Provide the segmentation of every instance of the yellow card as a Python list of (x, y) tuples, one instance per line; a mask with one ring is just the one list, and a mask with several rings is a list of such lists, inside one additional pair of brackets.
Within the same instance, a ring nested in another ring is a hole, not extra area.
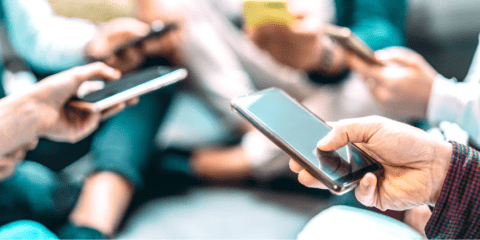
[(294, 20), (294, 15), (289, 12), (288, 7), (288, 0), (275, 0), (277, 1), (261, 0), (256, 1), (252, 0), (250, 1), (246, 0), (244, 4), (244, 17), (247, 25), (254, 28), (257, 28), (264, 25), (275, 25), (290, 26)]

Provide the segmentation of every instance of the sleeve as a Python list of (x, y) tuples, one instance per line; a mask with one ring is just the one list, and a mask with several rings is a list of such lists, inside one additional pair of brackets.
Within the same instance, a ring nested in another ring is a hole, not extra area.
[(427, 111), (427, 117), (429, 121), (434, 123), (444, 121), (455, 123), (468, 133), (475, 143), (480, 143), (480, 83), (474, 81), (457, 83), (454, 79), (450, 80), (438, 74), (433, 85)]
[(449, 169), (438, 200), (433, 211), (432, 216), (428, 222), (425, 229), (426, 234), (429, 239), (480, 239), (480, 177), (479, 173), (480, 169), (479, 157), (479, 153), (473, 149), (455, 142), (451, 142), (453, 146), (453, 151)]
[(94, 37), (96, 30), (96, 26), (86, 20), (72, 19), (56, 16), (46, 0), (9, 0), (7, 1), (2, 1), (9, 38), (16, 52), (21, 56), (37, 71), (44, 73), (51, 73), (65, 70), (75, 66), (81, 65), (87, 63), (84, 51), (85, 47)]
[(376, 50), (392, 46), (401, 46), (405, 45), (405, 30), (404, 32), (405, 22), (406, 4), (405, 0), (354, 0), (352, 1), (343, 1), (342, 7), (337, 4), (336, 7), (342, 10), (337, 17), (340, 25), (348, 27), (374, 50)]

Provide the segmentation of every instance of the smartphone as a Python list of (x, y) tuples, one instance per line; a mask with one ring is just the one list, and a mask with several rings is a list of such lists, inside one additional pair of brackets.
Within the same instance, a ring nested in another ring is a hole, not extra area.
[[(177, 29), (178, 25), (176, 23), (172, 23), (164, 24), (161, 20), (157, 20), (151, 23), (150, 32), (145, 36), (126, 43), (120, 46), (114, 51), (112, 55), (119, 55), (128, 48), (141, 45), (144, 41), (148, 40), (165, 35), (169, 32), (170, 32)], [(103, 61), (110, 56), (105, 56), (105, 57), (97, 59), (93, 59), (93, 61)]]
[(112, 82), (106, 83), (103, 89), (93, 92), (81, 97), (73, 98), (69, 105), (93, 112), (100, 112), (126, 100), (145, 94), (177, 82), (186, 78), (188, 74), (186, 69), (182, 68), (173, 68), (158, 66), (145, 69), (145, 70), (127, 75), (116, 81)]
[(347, 50), (351, 51), (359, 56), (366, 61), (370, 63), (378, 65), (383, 66), (384, 64), (376, 59), (373, 51), (368, 45), (352, 32), (349, 28), (336, 26), (332, 25), (326, 25), (323, 31), (335, 40), (335, 41)]
[(274, 88), (233, 99), (231, 105), (233, 109), (248, 121), (268, 138), (326, 186), (333, 193), (337, 195), (343, 194), (354, 188), (367, 172), (379, 173), (382, 169), (381, 165), (355, 145), (350, 143), (337, 151), (325, 152), (318, 150), (317, 145), (318, 141), (328, 134), (331, 129), (324, 121), (316, 116), (291, 97), (281, 90)]
[(251, 27), (256, 28), (265, 25), (270, 25), (272, 24), (286, 26), (290, 26), (293, 22), (295, 18), (294, 15), (289, 12), (288, 7), (288, 1), (286, 0), (281, 1), (263, 0), (249, 0), (244, 2), (244, 9), (243, 13), (246, 24)]

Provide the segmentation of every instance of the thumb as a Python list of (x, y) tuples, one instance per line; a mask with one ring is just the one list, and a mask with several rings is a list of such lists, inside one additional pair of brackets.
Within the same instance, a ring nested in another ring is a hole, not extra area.
[(385, 119), (381, 117), (374, 116), (370, 117), (360, 118), (354, 119), (342, 120), (334, 124), (333, 128), (316, 146), (322, 151), (333, 151), (345, 146), (348, 142), (355, 143), (367, 143), (375, 134), (381, 127)]

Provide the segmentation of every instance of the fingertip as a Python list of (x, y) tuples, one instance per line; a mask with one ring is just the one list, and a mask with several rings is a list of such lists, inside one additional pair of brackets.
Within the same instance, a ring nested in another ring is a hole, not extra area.
[(314, 188), (326, 189), (326, 186), (320, 182), (317, 178), (313, 177), (309, 172), (304, 169), (305, 170), (301, 170), (298, 175), (298, 181), (303, 185), (307, 187)]
[(291, 159), (290, 158), (289, 166), (291, 170), (292, 171), (296, 173), (298, 173), (303, 170), (303, 167), (296, 162), (295, 160)]

